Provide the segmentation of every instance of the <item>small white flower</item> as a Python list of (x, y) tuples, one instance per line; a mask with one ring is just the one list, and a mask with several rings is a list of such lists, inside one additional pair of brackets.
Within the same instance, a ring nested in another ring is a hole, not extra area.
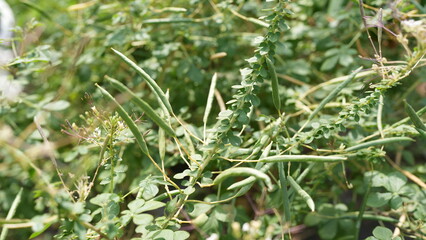
[(415, 21), (417, 20), (408, 19), (410, 20), (405, 20), (401, 22), (403, 27), (405, 31), (410, 32), (415, 32), (419, 31), (419, 28), (421, 28), (423, 24), (423, 21), (419, 20)]
[(215, 233), (213, 233), (213, 234), (209, 236), (206, 240), (219, 240), (219, 235)]
[(250, 229), (250, 224), (248, 223), (244, 223), (242, 227), (242, 231), (244, 232), (248, 232)]
[(13, 81), (9, 80), (7, 75), (3, 75), (3, 73), (0, 73), (0, 98), (4, 98), (10, 101), (16, 101), (23, 88), (21, 84), (15, 81)]
[(410, 19), (411, 20), (406, 20), (402, 21), (402, 24), (409, 27), (418, 27), (422, 25), (422, 21), (417, 21)]

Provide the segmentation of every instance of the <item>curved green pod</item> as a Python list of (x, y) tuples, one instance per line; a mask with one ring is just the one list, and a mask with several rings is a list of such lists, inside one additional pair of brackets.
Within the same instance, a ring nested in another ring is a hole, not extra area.
[(389, 143), (401, 142), (414, 141), (412, 138), (406, 137), (392, 137), (390, 138), (380, 139), (367, 142), (350, 147), (345, 149), (345, 151), (353, 151), (362, 149), (367, 148), (371, 146), (383, 145)]
[(290, 176), (288, 176), (287, 179), (290, 185), (294, 188), (298, 195), (300, 195), (304, 200), (313, 213), (314, 210), (315, 212), (315, 204), (313, 200), (309, 194), (301, 188), (299, 184)]
[(269, 189), (270, 190), (273, 188), (271, 180), (268, 175), (259, 170), (253, 169), (255, 168), (243, 167), (236, 167), (238, 168), (234, 168), (228, 169), (222, 172), (214, 179), (213, 184), (213, 185), (217, 185), (221, 183), (226, 179), (230, 177), (239, 176), (252, 176), (256, 178), (265, 182)]

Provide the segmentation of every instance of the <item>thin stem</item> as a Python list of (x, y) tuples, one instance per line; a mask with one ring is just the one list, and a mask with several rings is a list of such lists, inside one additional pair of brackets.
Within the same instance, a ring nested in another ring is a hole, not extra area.
[(359, 235), (360, 233), (363, 216), (365, 210), (368, 197), (369, 193), (370, 193), (371, 185), (371, 178), (368, 184), (367, 189), (364, 195), (363, 201), (361, 205), (357, 220), (356, 219), (355, 230), (355, 235), (354, 239), (359, 239)]

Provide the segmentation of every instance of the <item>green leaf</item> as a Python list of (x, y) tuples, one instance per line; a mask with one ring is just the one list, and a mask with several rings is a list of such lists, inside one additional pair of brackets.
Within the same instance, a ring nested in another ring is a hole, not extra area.
[(308, 226), (314, 226), (319, 224), (322, 220), (322, 218), (316, 213), (311, 212), (307, 214), (304, 220), (304, 224)]
[(29, 239), (31, 239), (35, 238), (47, 230), (52, 224), (53, 223), (47, 223), (49, 224), (45, 224), (43, 228), (39, 231), (35, 232), (30, 235)]
[(174, 197), (173, 199), (167, 202), (165, 209), (166, 212), (169, 213), (173, 212), (175, 210), (179, 197)]
[(391, 199), (390, 204), (391, 208), (395, 210), (396, 210), (402, 206), (403, 201), (401, 197), (399, 196), (395, 196)]
[(373, 235), (380, 240), (388, 240), (392, 239), (392, 231), (389, 229), (384, 227), (378, 226), (373, 231)]
[(321, 71), (326, 71), (330, 70), (334, 67), (335, 67), (339, 59), (339, 57), (337, 56), (332, 56), (334, 57), (327, 58), (323, 63), (320, 68)]
[(371, 180), (372, 187), (380, 187), (384, 186), (388, 184), (388, 177), (384, 174), (380, 172), (376, 171), (371, 171), (366, 173), (365, 174), (365, 182), (370, 182)]
[(213, 216), (217, 219), (222, 222), (232, 222), (234, 219), (234, 213), (235, 209), (230, 205), (218, 205), (213, 211)]
[(224, 110), (226, 111), (221, 111), (218, 116), (219, 119), (229, 118), (233, 113), (233, 111), (231, 110)]
[(389, 191), (395, 193), (399, 192), (400, 189), (406, 184), (407, 180), (406, 176), (399, 172), (393, 172), (387, 175), (388, 180), (386, 185), (383, 186)]
[(172, 230), (168, 229), (164, 229), (160, 231), (159, 230), (158, 234), (154, 234), (153, 236), (154, 238), (152, 239), (157, 240), (173, 240), (174, 238), (174, 232)]
[(158, 186), (156, 184), (151, 177), (149, 177), (139, 183), (140, 190), (140, 194), (142, 194), (142, 198), (146, 200), (152, 199), (154, 197), (158, 194), (159, 190)]
[[(85, 240), (86, 238), (86, 229), (83, 225), (78, 222), (74, 222), (73, 227), (73, 232), (77, 235), (80, 240)], [(113, 235), (110, 236), (113, 237)]]
[(318, 233), (322, 239), (334, 239), (337, 233), (337, 229), (338, 225), (337, 226), (337, 221), (333, 220), (331, 220), (327, 222), (322, 226), (321, 226)]
[(256, 95), (250, 94), (246, 96), (248, 100), (252, 103), (253, 106), (259, 106), (260, 104), (260, 100)]
[(184, 231), (177, 231), (175, 232), (174, 233), (173, 239), (176, 240), (184, 240), (189, 238), (190, 236), (190, 234), (188, 232)]
[[(105, 229), (106, 234), (110, 240), (111, 239), (112, 239), (116, 237), (119, 233), (120, 232), (118, 226), (117, 226), (113, 223), (110, 222), (106, 224), (106, 231)], [(84, 235), (84, 238), (81, 240), (85, 239), (84, 240), (86, 239)]]
[(137, 211), (145, 204), (145, 200), (141, 199), (136, 199), (132, 201), (128, 204), (128, 206), (129, 210), (134, 213), (138, 213)]
[(189, 195), (193, 193), (193, 191), (194, 193), (196, 189), (194, 187), (190, 186), (188, 186), (188, 187), (184, 189), (184, 194)]
[(232, 145), (237, 147), (241, 145), (242, 141), (242, 140), (239, 136), (231, 135), (232, 136), (228, 136), (229, 141)]
[(145, 212), (147, 211), (151, 211), (165, 206), (165, 203), (153, 200), (149, 200), (151, 201), (148, 201), (141, 207), (135, 212), (138, 213)]
[(189, 213), (190, 216), (195, 217), (196, 217), (202, 214), (207, 213), (210, 209), (214, 207), (215, 206), (208, 204), (198, 203), (194, 205), (194, 209)]
[(343, 54), (344, 55), (339, 55), (339, 62), (341, 65), (346, 67), (350, 65), (353, 61), (353, 57), (351, 55)]
[(151, 223), (154, 219), (154, 217), (152, 215), (148, 214), (138, 214), (134, 216), (133, 217), (133, 223), (139, 226), (141, 226), (139, 225), (145, 226)]
[(109, 201), (110, 200), (115, 202), (119, 202), (120, 198), (118, 195), (109, 193), (103, 193), (101, 194), (100, 194), (90, 200), (91, 203), (102, 207), (107, 205)]
[(385, 205), (388, 204), (389, 200), (391, 199), (392, 195), (391, 193), (384, 193), (374, 192), (370, 194), (369, 195), (367, 201), (367, 205), (371, 207), (380, 207)]
[(107, 218), (110, 219), (112, 219), (116, 217), (120, 212), (120, 208), (119, 204), (113, 201), (110, 201), (107, 205), (104, 213), (105, 213)]

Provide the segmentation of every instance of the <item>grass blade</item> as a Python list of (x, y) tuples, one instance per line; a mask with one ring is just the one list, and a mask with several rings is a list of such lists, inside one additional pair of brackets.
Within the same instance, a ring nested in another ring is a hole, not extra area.
[(266, 61), (269, 71), (269, 73), (271, 77), (271, 82), (272, 90), (273, 102), (275, 107), (280, 115), (281, 115), (280, 113), (281, 103), (278, 88), (278, 81), (274, 65), (271, 60), (267, 57), (266, 56)]
[(263, 162), (270, 162), (268, 163), (275, 162), (328, 162), (343, 161), (348, 159), (346, 157), (338, 156), (325, 156), (305, 155), (275, 155), (277, 156), (272, 156), (263, 158), (258, 161)]
[(224, 181), (226, 179), (230, 177), (237, 176), (252, 176), (256, 178), (256, 179), (263, 180), (271, 191), (272, 187), (273, 188), (271, 180), (268, 175), (260, 171), (253, 168), (245, 167), (236, 167), (238, 168), (234, 168), (228, 169), (224, 171), (217, 176), (213, 182), (213, 185), (218, 185)]
[(393, 143), (398, 142), (396, 143), (410, 141), (415, 141), (411, 138), (407, 137), (392, 137), (390, 138), (380, 139), (356, 145), (345, 149), (345, 151), (350, 152), (348, 151), (353, 151), (362, 149), (367, 148), (371, 146), (383, 145), (389, 143)]
[(315, 204), (313, 200), (307, 192), (303, 190), (297, 182), (290, 176), (288, 176), (287, 179), (289, 183), (294, 189), (304, 200), (308, 206), (311, 210), (312, 212), (315, 211)]
[(116, 105), (117, 109), (117, 111), (120, 116), (125, 122), (134, 136), (136, 140), (136, 141), (143, 153), (144, 153), (148, 156), (150, 156), (148, 148), (146, 143), (143, 137), (138, 128), (134, 122), (130, 117), (126, 111), (124, 109), (115, 99), (110, 93), (100, 86), (96, 84), (96, 85), (105, 96)]
[(217, 73), (215, 73), (212, 78), (210, 87), (207, 100), (206, 107), (203, 118), (203, 128), (204, 142), (206, 139), (206, 129), (208, 117), (210, 113), (214, 97), (214, 93), (216, 85), (217, 79)]
[[(9, 220), (12, 219), (21, 200), (23, 189), (24, 188), (21, 188), (15, 198), (9, 210), (5, 220)], [(0, 236), (0, 240), (5, 240), (8, 232), (8, 228), (4, 226), (2, 229)]]
[(137, 72), (142, 78), (146, 80), (149, 86), (152, 90), (156, 96), (161, 106), (167, 110), (168, 115), (172, 113), (173, 113), (172, 107), (167, 99), (166, 95), (164, 93), (155, 81), (155, 80), (150, 77), (146, 72), (135, 63), (128, 58), (123, 54), (115, 49), (111, 48), (115, 54), (119, 56), (122, 60), (132, 68), (137, 71)]
[(122, 92), (126, 92), (132, 96), (132, 100), (147, 116), (161, 128), (168, 134), (173, 137), (176, 136), (174, 131), (166, 121), (158, 115), (152, 107), (147, 103), (135, 95), (132, 91), (119, 81), (108, 76), (104, 77), (111, 83), (113, 87)]
[(417, 114), (415, 110), (412, 107), (406, 100), (404, 100), (405, 110), (409, 116), (415, 127), (424, 131), (426, 131), (426, 127), (425, 125)]

